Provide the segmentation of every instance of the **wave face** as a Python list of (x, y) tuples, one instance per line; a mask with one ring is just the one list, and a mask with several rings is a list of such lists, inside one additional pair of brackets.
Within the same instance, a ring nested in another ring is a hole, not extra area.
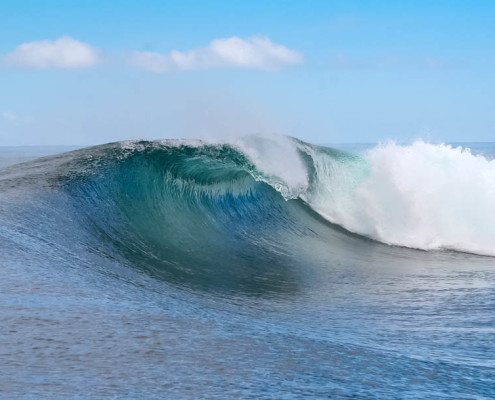
[[(292, 252), (285, 244), (289, 239), (293, 241), (307, 229), (300, 215), (269, 185), (261, 181), (262, 177), (253, 164), (244, 154), (228, 145), (209, 145), (196, 142), (164, 142), (160, 143), (141, 142), (110, 146), (92, 160), (96, 165), (90, 168), (91, 173), (71, 177), (63, 186), (85, 227), (114, 246), (132, 262), (147, 271), (179, 284), (185, 282), (190, 286), (236, 289), (240, 287), (261, 291), (275, 282), (290, 285), (287, 266), (290, 262), (287, 255)], [(269, 272), (258, 266), (268, 261), (271, 265)], [(266, 279), (267, 274), (273, 275), (272, 279)]]

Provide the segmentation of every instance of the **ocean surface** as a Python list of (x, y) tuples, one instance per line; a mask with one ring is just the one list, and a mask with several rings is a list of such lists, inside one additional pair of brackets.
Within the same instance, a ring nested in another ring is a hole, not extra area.
[(315, 146), (287, 136), (210, 141), (188, 140), (129, 141), (72, 150), (65, 148), (0, 148), (0, 398), (11, 399), (495, 399), (495, 143), (431, 144), (420, 141), (410, 144)]

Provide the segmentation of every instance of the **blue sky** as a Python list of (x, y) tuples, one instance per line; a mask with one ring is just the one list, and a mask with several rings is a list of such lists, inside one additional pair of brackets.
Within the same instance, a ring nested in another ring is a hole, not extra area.
[(372, 142), (388, 140), (409, 141), (419, 138), (434, 141), (493, 141), (495, 137), (495, 3), (491, 1), (210, 1), (4, 1), (0, 2), (0, 145), (51, 144), (93, 144), (133, 138), (210, 137), (229, 135), (284, 133), (315, 143)]

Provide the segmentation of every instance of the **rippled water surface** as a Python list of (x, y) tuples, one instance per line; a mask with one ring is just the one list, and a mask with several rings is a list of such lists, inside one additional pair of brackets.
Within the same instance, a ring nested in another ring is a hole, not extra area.
[[(283, 399), (316, 398), (495, 399), (495, 257), (451, 250), (419, 250), (383, 244), (373, 238), (360, 236), (326, 220), (299, 197), (283, 198), (265, 173), (257, 176), (258, 166), (229, 148), (162, 147), (141, 143), (140, 147), (113, 146), (90, 148), (20, 164), (13, 163), (12, 158), (30, 156), (0, 150), (0, 397), (5, 398), (168, 398), (173, 399), (220, 398)], [(495, 144), (484, 144), (470, 147), (492, 160)]]

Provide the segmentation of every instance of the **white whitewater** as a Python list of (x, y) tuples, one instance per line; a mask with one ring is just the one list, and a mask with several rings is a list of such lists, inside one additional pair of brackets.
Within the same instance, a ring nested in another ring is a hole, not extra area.
[[(442, 144), (438, 145), (417, 141), (410, 145), (400, 145), (393, 143), (380, 145), (360, 155), (342, 153), (337, 157), (327, 149), (302, 143), (283, 136), (275, 136), (268, 139), (237, 140), (234, 144), (244, 152), (265, 176), (257, 179), (268, 181), (287, 198), (300, 197), (325, 218), (351, 231), (388, 244), (428, 250), (437, 249), (450, 249), (486, 255), (495, 255), (495, 160), (472, 154), (469, 149)], [(301, 152), (312, 157), (314, 170), (313, 177), (301, 157)]]

